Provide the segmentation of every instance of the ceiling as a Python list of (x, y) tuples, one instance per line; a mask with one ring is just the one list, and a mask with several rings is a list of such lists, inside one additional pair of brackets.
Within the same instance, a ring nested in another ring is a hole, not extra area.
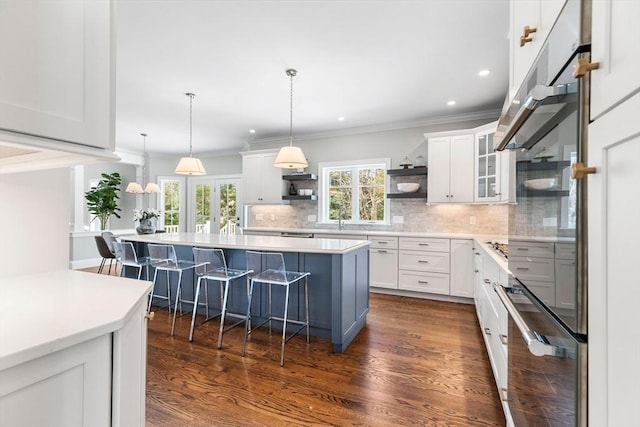
[[(236, 152), (247, 148), (247, 143), (289, 138), (290, 83), (285, 69), (294, 68), (299, 72), (293, 82), (293, 132), (298, 139), (329, 134), (420, 125), (437, 119), (499, 109), (505, 97), (508, 83), (508, 28), (509, 0), (290, 0), (117, 0), (116, 146), (117, 150), (142, 151), (142, 132), (147, 133), (147, 152), (183, 155), (189, 150), (189, 98), (184, 93), (193, 91), (193, 152), (201, 155)], [(490, 76), (478, 77), (478, 71), (490, 68)], [(457, 101), (453, 107), (446, 104), (451, 100)]]

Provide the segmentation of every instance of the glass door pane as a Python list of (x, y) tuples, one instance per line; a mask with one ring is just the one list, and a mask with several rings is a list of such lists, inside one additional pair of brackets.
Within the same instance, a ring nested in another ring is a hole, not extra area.
[(211, 232), (210, 226), (211, 204), (211, 185), (207, 183), (195, 184), (195, 233), (202, 233), (206, 234)]
[(242, 227), (242, 214), (240, 206), (241, 195), (240, 188), (241, 178), (226, 178), (224, 179), (217, 179), (215, 185), (215, 202), (214, 200), (215, 210), (214, 217), (212, 223), (212, 232), (217, 232), (228, 223), (235, 223)]

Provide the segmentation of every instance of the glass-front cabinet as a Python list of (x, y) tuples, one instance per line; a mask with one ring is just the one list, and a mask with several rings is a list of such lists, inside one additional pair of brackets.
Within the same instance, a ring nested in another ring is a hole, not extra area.
[(497, 202), (501, 202), (499, 153), (495, 152), (493, 146), (493, 139), (496, 127), (493, 125), (478, 129), (475, 135), (475, 172), (474, 195), (474, 202), (478, 203)]

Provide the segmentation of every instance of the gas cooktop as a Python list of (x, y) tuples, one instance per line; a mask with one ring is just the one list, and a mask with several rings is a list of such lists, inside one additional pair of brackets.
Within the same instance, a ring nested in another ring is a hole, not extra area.
[(488, 241), (484, 243), (486, 243), (487, 244), (497, 252), (503, 256), (503, 257), (508, 259), (509, 252), (509, 248), (508, 245), (509, 244), (496, 242)]

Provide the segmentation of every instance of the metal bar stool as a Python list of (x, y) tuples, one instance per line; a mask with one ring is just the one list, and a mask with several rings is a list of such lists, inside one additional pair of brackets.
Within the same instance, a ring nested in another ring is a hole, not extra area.
[[(155, 268), (153, 283), (154, 287), (150, 295), (149, 302), (148, 311), (150, 311), (152, 301), (154, 297), (167, 300), (169, 312), (171, 312), (171, 297), (170, 272), (176, 272), (178, 276), (171, 332), (171, 336), (174, 335), (177, 307), (180, 302), (180, 310), (182, 314), (181, 286), (182, 282), (183, 272), (196, 267), (196, 263), (188, 260), (178, 260), (176, 254), (175, 249), (173, 245), (154, 244), (148, 244), (149, 257), (151, 261), (151, 266)], [(165, 296), (155, 294), (155, 286), (157, 282), (158, 271), (166, 271), (167, 295)], [(194, 302), (185, 300), (184, 302)]]
[(135, 267), (138, 271), (137, 278), (140, 280), (143, 268), (146, 270), (146, 281), (149, 278), (148, 269), (151, 260), (147, 257), (138, 258), (132, 242), (122, 242), (114, 241), (113, 244), (117, 261), (122, 265), (121, 276), (125, 275), (125, 267)]
[[(286, 270), (283, 254), (267, 252), (246, 251), (247, 269), (252, 270), (256, 274), (250, 275), (250, 286), (248, 298), (247, 318), (243, 343), (242, 356), (245, 355), (247, 337), (254, 331), (268, 322), (271, 332), (271, 321), (275, 320), (283, 322), (282, 335), (280, 366), (284, 364), (285, 343), (299, 333), (302, 329), (306, 328), (306, 339), (309, 344), (309, 313), (308, 290), (308, 280), (309, 272), (294, 272)], [(268, 318), (251, 330), (251, 302), (255, 282), (269, 285), (268, 308)], [(305, 320), (303, 321), (288, 318), (288, 312), (290, 289), (290, 284), (299, 283), (304, 278)], [(282, 317), (274, 316), (271, 307), (271, 289), (272, 285), (283, 286), (285, 290), (284, 312)], [(286, 335), (288, 323), (299, 325), (298, 329), (293, 332), (287, 339)]]
[[(196, 288), (194, 295), (194, 307), (191, 324), (189, 337), (189, 341), (193, 341), (193, 336), (197, 309), (197, 305), (205, 305), (205, 319), (201, 324), (220, 316), (220, 326), (218, 340), (218, 349), (222, 348), (223, 333), (233, 328), (246, 321), (247, 317), (244, 313), (240, 314), (227, 311), (227, 305), (230, 282), (247, 275), (252, 271), (248, 270), (228, 269), (224, 253), (221, 249), (211, 249), (193, 248), (194, 260), (197, 265), (195, 271), (198, 276)], [(220, 312), (214, 316), (209, 316), (208, 293), (208, 284), (210, 280), (220, 282), (220, 298), (221, 296)], [(226, 329), (224, 326), (226, 316), (240, 319)], [(205, 303), (199, 302), (200, 289), (202, 280), (204, 282)], [(249, 292), (247, 280), (247, 296)]]

